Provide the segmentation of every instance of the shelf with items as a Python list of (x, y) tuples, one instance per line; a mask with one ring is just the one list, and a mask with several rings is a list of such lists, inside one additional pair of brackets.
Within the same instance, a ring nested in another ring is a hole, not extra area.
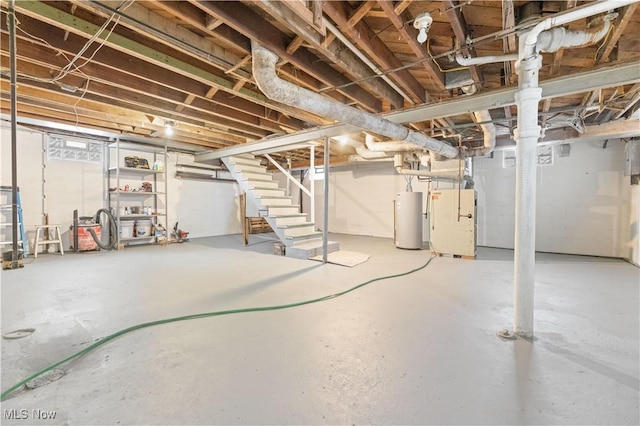
[(109, 145), (109, 153), (106, 173), (108, 190), (107, 194), (108, 204), (116, 219), (118, 228), (118, 248), (126, 245), (141, 243), (149, 244), (163, 241), (167, 237), (163, 232), (167, 219), (167, 180), (165, 168), (167, 161), (166, 149), (116, 141)]

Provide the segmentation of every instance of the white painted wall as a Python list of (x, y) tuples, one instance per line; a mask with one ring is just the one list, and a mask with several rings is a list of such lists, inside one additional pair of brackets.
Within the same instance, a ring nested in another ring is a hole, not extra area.
[(629, 218), (628, 240), (626, 244), (623, 244), (623, 248), (622, 257), (626, 258), (638, 266), (640, 266), (640, 185), (634, 185), (631, 190)]
[(171, 228), (178, 220), (180, 228), (189, 232), (191, 237), (200, 237), (233, 234), (241, 232), (239, 205), (239, 197), (240, 189), (238, 184), (229, 182), (217, 182), (175, 178), (176, 164), (189, 164), (194, 162), (194, 156), (189, 154), (170, 153), (168, 163), (168, 183), (169, 219)]
[[(588, 142), (573, 144), (570, 156), (561, 158), (556, 154), (554, 165), (538, 167), (538, 199), (536, 245), (538, 251), (617, 257), (623, 257), (639, 263), (640, 247), (638, 228), (640, 221), (640, 189), (629, 184), (629, 177), (624, 177), (624, 142), (611, 140), (606, 149), (602, 149), (602, 142)], [(334, 167), (330, 172), (329, 227), (330, 232), (387, 237), (393, 237), (393, 200), (397, 192), (406, 190), (404, 177), (396, 175), (391, 163)], [(475, 186), (478, 194), (478, 245), (513, 249), (515, 204), (515, 168), (502, 168), (503, 151), (497, 151), (492, 159), (476, 159), (474, 163)], [(321, 229), (322, 217), (323, 182), (316, 181), (316, 222)], [(413, 191), (428, 192), (427, 184), (413, 180)], [(439, 183), (441, 188), (451, 188), (452, 183)]]
[[(26, 229), (32, 248), (35, 226), (44, 223), (44, 214), (49, 214), (49, 224), (59, 224), (63, 233), (64, 246), (68, 248), (68, 230), (72, 222), (73, 209), (78, 209), (80, 216), (93, 216), (99, 208), (106, 206), (106, 183), (103, 164), (61, 160), (47, 160), (43, 133), (22, 129), (18, 129), (18, 184), (20, 188)], [(168, 223), (162, 223), (171, 227), (179, 220), (180, 228), (190, 232), (190, 238), (238, 233), (241, 229), (238, 206), (238, 185), (234, 183), (175, 179), (175, 164), (193, 162), (193, 155), (170, 153), (166, 167), (168, 179)], [(1, 143), (0, 184), (11, 186), (11, 172), (10, 129), (3, 126), (0, 130)], [(146, 158), (149, 154), (138, 154)]]
[[(602, 148), (603, 142), (584, 142), (572, 144), (570, 157), (559, 157), (557, 146), (553, 165), (538, 167), (537, 182), (537, 205), (536, 248), (539, 251), (617, 257), (625, 256), (622, 249), (629, 239), (629, 216), (631, 189), (628, 177), (623, 176), (625, 158), (623, 141), (610, 141), (606, 149)], [(478, 193), (479, 218), (478, 245), (512, 248), (514, 235), (515, 168), (502, 168), (504, 151), (497, 151), (492, 159), (476, 159), (475, 164), (475, 180)]]
[[(354, 165), (334, 167), (330, 169), (329, 208), (329, 231), (338, 233), (393, 238), (394, 230), (393, 216), (394, 212), (394, 201), (397, 193), (406, 191), (407, 183), (405, 177), (397, 174), (393, 166), (393, 162), (379, 162), (375, 163), (359, 163)], [(315, 182), (315, 198), (316, 224), (322, 229), (323, 214), (324, 182), (320, 180)], [(413, 191), (419, 191), (424, 193), (423, 198), (425, 205), (422, 212), (426, 211), (427, 194), (429, 190), (429, 184), (414, 178), (412, 182)], [(452, 188), (453, 184), (449, 182), (432, 183), (434, 188)], [(428, 241), (427, 225), (425, 220), (423, 224), (423, 241)]]

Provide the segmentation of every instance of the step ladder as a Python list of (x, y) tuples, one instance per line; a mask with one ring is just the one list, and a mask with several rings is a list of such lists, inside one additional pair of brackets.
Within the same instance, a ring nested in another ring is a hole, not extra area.
[[(5, 252), (5, 246), (12, 246), (13, 242), (12, 237), (12, 188), (8, 186), (0, 186), (0, 194), (2, 198), (0, 201), (0, 251)], [(22, 248), (22, 254), (23, 258), (26, 258), (28, 254), (28, 242), (25, 234), (24, 227), (23, 212), (22, 208), (19, 187), (16, 196), (18, 227), (18, 243)]]

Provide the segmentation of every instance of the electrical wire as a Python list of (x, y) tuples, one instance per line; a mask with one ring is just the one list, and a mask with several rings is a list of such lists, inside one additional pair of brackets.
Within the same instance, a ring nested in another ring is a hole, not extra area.
[(84, 355), (105, 344), (123, 335), (145, 328), (169, 323), (227, 315), (255, 312), (282, 310), (325, 301), (333, 299), (347, 294), (372, 283), (379, 281), (406, 276), (426, 268), (435, 257), (432, 250), (429, 259), (422, 265), (408, 271), (374, 278), (361, 283), (346, 290), (321, 297), (287, 304), (234, 309), (202, 313), (164, 319), (142, 323), (121, 330), (107, 336), (84, 349), (73, 354), (18, 382), (0, 394), (0, 401), (4, 401), (9, 395), (25, 386), (30, 381), (58, 367)]
[(432, 54), (430, 47), (430, 39), (427, 40), (426, 51), (429, 56), (432, 60), (432, 61), (442, 73), (446, 73), (463, 70), (469, 69), (469, 67), (465, 66), (458, 67), (450, 69), (446, 69), (446, 70), (442, 69), (439, 63), (434, 57)]

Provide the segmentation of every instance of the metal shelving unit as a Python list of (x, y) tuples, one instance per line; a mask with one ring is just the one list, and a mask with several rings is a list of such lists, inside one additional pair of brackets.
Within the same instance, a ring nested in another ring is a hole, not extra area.
[[(107, 192), (108, 205), (116, 219), (118, 228), (117, 247), (133, 244), (146, 244), (159, 242), (161, 237), (157, 236), (153, 229), (161, 223), (168, 230), (167, 208), (168, 204), (166, 168), (167, 160), (166, 148), (154, 147), (117, 141), (110, 144), (107, 165)], [(134, 230), (130, 236), (128, 232), (123, 234), (123, 229), (135, 229), (134, 224), (144, 220), (151, 220), (152, 230), (147, 235), (137, 236)], [(149, 168), (125, 167), (125, 157), (136, 156), (147, 160)], [(144, 190), (143, 182), (150, 182), (152, 191)], [(153, 169), (159, 159), (163, 169)], [(135, 208), (142, 213), (130, 214)]]

